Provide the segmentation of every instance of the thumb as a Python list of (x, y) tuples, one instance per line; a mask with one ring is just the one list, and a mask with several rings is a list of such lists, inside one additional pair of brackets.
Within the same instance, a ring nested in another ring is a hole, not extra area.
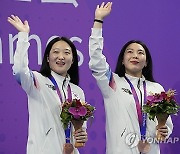
[(30, 29), (27, 19), (26, 21), (25, 19), (24, 24), (26, 27), (27, 32), (29, 33)]
[(24, 24), (27, 26), (29, 26), (27, 19), (26, 21), (25, 19)]

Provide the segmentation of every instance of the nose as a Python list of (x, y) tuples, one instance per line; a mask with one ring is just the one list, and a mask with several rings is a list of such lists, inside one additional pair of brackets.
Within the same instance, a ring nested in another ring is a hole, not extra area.
[(136, 58), (137, 60), (138, 56), (137, 52), (133, 52), (133, 58)]
[(65, 59), (64, 54), (60, 52), (58, 55), (58, 59), (63, 60)]

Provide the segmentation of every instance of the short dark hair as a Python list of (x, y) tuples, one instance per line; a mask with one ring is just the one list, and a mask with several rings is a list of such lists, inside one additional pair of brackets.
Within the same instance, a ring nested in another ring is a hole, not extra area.
[(125, 75), (125, 67), (122, 62), (123, 62), (124, 54), (127, 48), (130, 44), (135, 43), (140, 44), (145, 50), (146, 54), (146, 58), (147, 66), (143, 68), (142, 73), (143, 75), (146, 79), (147, 80), (154, 82), (155, 81), (153, 77), (153, 68), (152, 59), (148, 48), (147, 47), (142, 41), (138, 40), (130, 40), (132, 41), (128, 41), (122, 48), (120, 52), (116, 66), (115, 73), (119, 75), (119, 77), (124, 77)]
[(56, 42), (60, 41), (64, 41), (71, 47), (73, 56), (73, 62), (70, 68), (67, 72), (70, 76), (70, 82), (75, 83), (73, 84), (78, 85), (79, 83), (79, 73), (78, 62), (78, 58), (77, 51), (75, 46), (68, 38), (64, 37), (57, 37), (53, 39), (48, 43), (48, 45), (46, 47), (42, 63), (40, 70), (40, 72), (43, 76), (48, 77), (52, 76), (51, 75), (51, 70), (48, 62), (47, 61), (47, 57), (49, 57), (50, 51), (52, 47)]

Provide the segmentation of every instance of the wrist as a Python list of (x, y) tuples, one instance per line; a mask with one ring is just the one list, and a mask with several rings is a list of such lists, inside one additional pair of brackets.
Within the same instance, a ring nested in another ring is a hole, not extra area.
[(101, 19), (96, 18), (95, 17), (94, 22), (103, 23), (103, 20)]

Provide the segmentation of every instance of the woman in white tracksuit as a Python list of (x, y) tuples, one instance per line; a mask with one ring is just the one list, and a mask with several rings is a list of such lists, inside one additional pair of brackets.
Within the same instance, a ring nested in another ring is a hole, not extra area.
[[(18, 36), (17, 46), (14, 57), (13, 73), (19, 83), (27, 94), (28, 98), (29, 122), (29, 132), (27, 144), (27, 154), (64, 154), (64, 148), (67, 138), (70, 138), (70, 143), (74, 144), (74, 139), (78, 142), (87, 142), (87, 136), (86, 129), (81, 129), (77, 130), (74, 134), (74, 136), (72, 132), (73, 130), (72, 126), (69, 131), (70, 135), (67, 137), (63, 128), (63, 125), (60, 119), (61, 108), (61, 104), (67, 99), (80, 99), (81, 101), (85, 101), (84, 92), (78, 85), (79, 80), (77, 51), (73, 43), (68, 39), (64, 37), (57, 37), (50, 41), (45, 50), (44, 57), (40, 71), (40, 73), (36, 71), (31, 71), (28, 66), (28, 49), (30, 45), (28, 41), (28, 35), (30, 30), (27, 20), (23, 23), (18, 16), (11, 15), (13, 16), (7, 18), (9, 23), (10, 23), (19, 31)], [(55, 86), (57, 86), (60, 92), (60, 94), (57, 93)], [(74, 154), (78, 154), (78, 151), (75, 147)], [(52, 82), (49, 77), (53, 78), (55, 82)], [(86, 125), (83, 127), (86, 128)]]
[[(140, 130), (140, 126), (139, 121), (142, 117), (142, 111), (140, 111), (147, 95), (150, 93), (159, 93), (164, 90), (162, 86), (154, 81), (152, 73), (152, 63), (151, 56), (148, 49), (145, 44), (140, 41), (133, 40), (126, 43), (123, 47), (120, 53), (117, 64), (116, 68), (115, 73), (112, 72), (110, 67), (106, 61), (106, 57), (102, 54), (103, 46), (102, 28), (103, 20), (111, 11), (112, 2), (102, 3), (100, 6), (98, 5), (95, 11), (95, 18), (94, 23), (89, 41), (89, 49), (90, 59), (89, 66), (92, 71), (94, 76), (101, 91), (104, 99), (106, 118), (106, 154), (137, 154), (142, 153), (155, 154), (159, 154), (160, 150), (158, 142), (156, 142), (155, 137), (158, 130), (167, 139), (172, 132), (173, 126), (170, 116), (167, 120), (166, 125), (157, 130), (156, 128), (157, 124), (157, 120), (153, 121), (146, 117), (146, 121), (145, 126), (142, 127), (146, 131)], [(146, 142), (144, 142), (141, 144), (142, 136), (146, 137), (142, 139)], [(136, 94), (138, 99), (135, 98), (134, 90)], [(136, 100), (140, 100), (137, 103)], [(140, 105), (139, 110), (137, 110)], [(142, 133), (146, 133), (143, 135)]]

